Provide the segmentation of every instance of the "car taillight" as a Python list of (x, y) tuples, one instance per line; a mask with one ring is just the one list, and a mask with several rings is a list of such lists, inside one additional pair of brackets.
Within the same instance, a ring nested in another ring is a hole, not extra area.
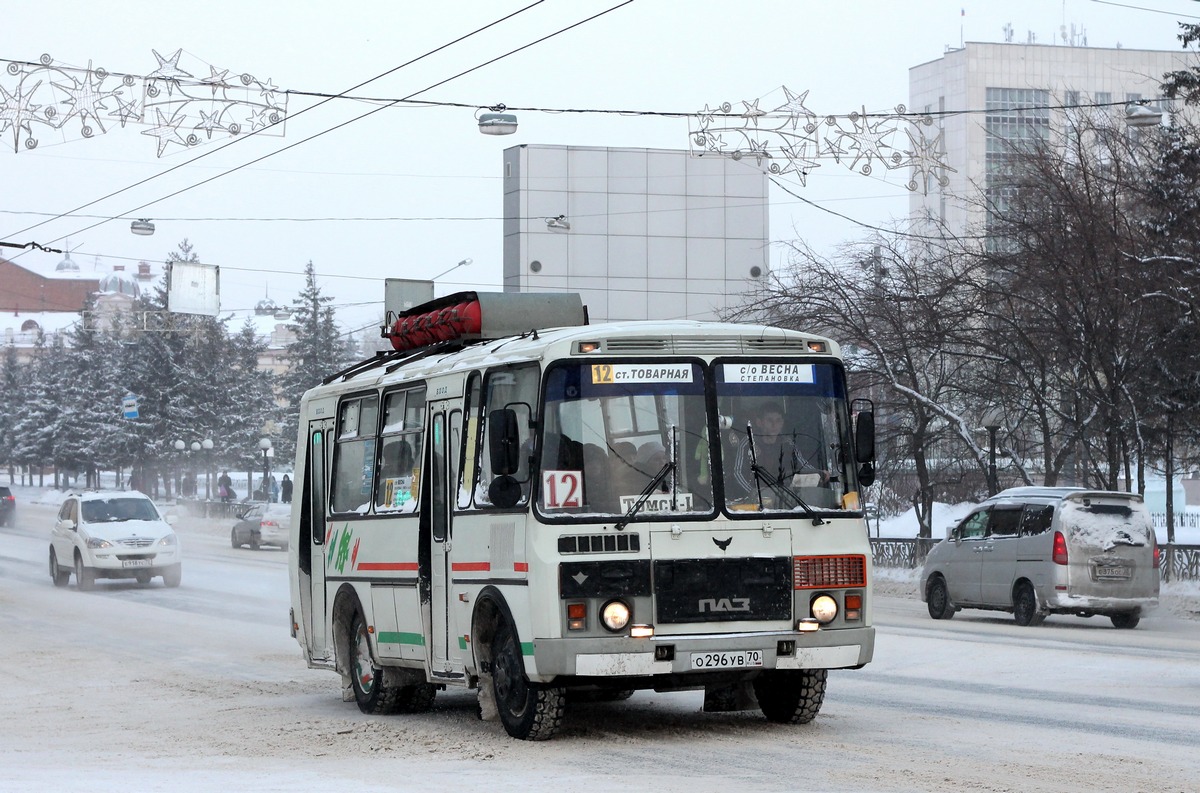
[(1056, 531), (1054, 535), (1053, 542), (1052, 559), (1054, 563), (1061, 565), (1068, 565), (1068, 554), (1067, 547), (1064, 535), (1060, 531)]
[(1156, 569), (1160, 568), (1161, 552), (1156, 540), (1156, 536), (1152, 529), (1151, 534), (1151, 540), (1153, 552), (1153, 564)]
[(278, 527), (278, 525), (275, 521), (271, 520), (261, 520), (260, 523), (260, 527)]

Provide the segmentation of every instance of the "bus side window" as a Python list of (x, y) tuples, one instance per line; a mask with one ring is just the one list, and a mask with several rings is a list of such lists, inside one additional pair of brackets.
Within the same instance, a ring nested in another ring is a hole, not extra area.
[(470, 509), (473, 504), (473, 495), (479, 480), (480, 469), (476, 452), (478, 448), (482, 422), (481, 417), (482, 404), (481, 397), (481, 375), (477, 372), (472, 372), (469, 376), (465, 394), (464, 409), (465, 426), (463, 436), (462, 462), (460, 468), (461, 475), (458, 484), (457, 506), (461, 509)]
[(373, 395), (350, 398), (342, 403), (339, 415), (338, 434), (334, 460), (332, 498), (331, 510), (336, 513), (364, 513), (368, 511), (373, 490), (378, 404), (378, 396)]
[(385, 397), (382, 434), (380, 440), (380, 468), (375, 490), (375, 510), (382, 511), (415, 512), (420, 478), (420, 457), (422, 444), (425, 401), (424, 387), (402, 391), (389, 392)]
[[(530, 466), (534, 447), (533, 427), (537, 420), (536, 407), (538, 396), (539, 368), (534, 364), (501, 367), (489, 371), (484, 379), (485, 396), (479, 415), (488, 416), (493, 411), (511, 409), (517, 414), (520, 452), (519, 468), (514, 477), (522, 487), (516, 505), (527, 504), (534, 473)], [(475, 506), (482, 508), (494, 508), (487, 494), (495, 478), (490, 468), (490, 422), (484, 421), (482, 441), (476, 450), (475, 459), (481, 471), (475, 491)]]

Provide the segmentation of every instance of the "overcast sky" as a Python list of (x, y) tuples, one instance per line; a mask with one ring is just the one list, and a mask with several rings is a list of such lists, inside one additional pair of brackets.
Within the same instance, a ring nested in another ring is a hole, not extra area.
[[(1086, 34), (1088, 46), (1179, 50), (1178, 20), (1200, 21), (1200, 3), (1177, 0), (1018, 0), (811, 2), (764, 0), (733, 2), (638, 0), (426, 92), (431, 86), (620, 4), (621, 0), (548, 0), (498, 26), (401, 69), (396, 68), (527, 5), (534, 0), (284, 2), (208, 0), (194, 4), (45, 0), (6, 7), (0, 59), (33, 62), (47, 54), (56, 66), (138, 75), (177, 68), (200, 80), (230, 84), (228, 96), (263, 102), (261, 83), (278, 90), (336, 94), (386, 72), (394, 72), (350, 93), (357, 97), (422, 99), (469, 105), (465, 108), (396, 106), (353, 121), (383, 104), (342, 98), (320, 106), (313, 97), (288, 94), (283, 132), (233, 138), (216, 128), (210, 141), (201, 115), (179, 126), (202, 141), (190, 147), (157, 138), (148, 124), (119, 124), (120, 100), (109, 97), (90, 138), (81, 137), (81, 119), (71, 117), (61, 130), (33, 122), (36, 150), (21, 145), (28, 135), (0, 116), (0, 241), (67, 245), (83, 269), (108, 272), (114, 263), (159, 262), (186, 236), (204, 262), (221, 266), (223, 309), (248, 309), (265, 294), (288, 304), (301, 287), (303, 266), (312, 259), (325, 292), (336, 299), (346, 321), (365, 325), (381, 310), (384, 277), (429, 278), (473, 258), (438, 281), (437, 295), (464, 289), (498, 289), (501, 281), (501, 151), (521, 143), (688, 149), (688, 120), (674, 117), (519, 111), (520, 129), (514, 136), (480, 136), (473, 116), (479, 106), (693, 113), (726, 102), (771, 110), (785, 103), (784, 85), (818, 115), (887, 111), (908, 101), (908, 69), (967, 41), (1002, 41), (1009, 22), (1016, 42), (1061, 40), (1063, 26)], [(874, 226), (904, 215), (908, 204), (905, 171), (859, 176), (830, 161), (792, 188), (817, 205)], [(823, 252), (866, 232), (771, 187), (771, 240), (802, 238)], [(52, 269), (62, 255), (5, 249), (0, 255)], [(0, 104), (12, 108), (19, 86), (12, 67), (0, 73)], [(153, 218), (158, 230), (151, 238), (129, 234), (129, 218)], [(62, 73), (43, 81), (80, 90), (86, 72)], [(47, 85), (35, 96), (31, 77), (23, 90), (44, 114)], [(103, 92), (121, 88), (118, 76), (99, 82), (93, 73), (92, 86)], [(253, 78), (252, 90), (237, 92), (242, 74)], [(253, 113), (238, 111), (243, 128), (253, 128)], [(777, 246), (770, 258), (777, 267), (785, 253)], [(71, 103), (58, 103), (59, 118), (71, 112)], [(144, 100), (127, 89), (120, 98)]]

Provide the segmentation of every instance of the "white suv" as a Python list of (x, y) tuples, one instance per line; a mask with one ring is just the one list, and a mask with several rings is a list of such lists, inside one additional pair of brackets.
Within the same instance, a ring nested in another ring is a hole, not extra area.
[(132, 578), (146, 585), (154, 576), (162, 576), (166, 587), (178, 587), (181, 581), (181, 550), (179, 540), (170, 525), (174, 520), (173, 516), (162, 517), (150, 498), (137, 491), (71, 493), (63, 502), (51, 535), (49, 554), (49, 573), (56, 587), (66, 586), (73, 571), (79, 590), (91, 590), (97, 578)]

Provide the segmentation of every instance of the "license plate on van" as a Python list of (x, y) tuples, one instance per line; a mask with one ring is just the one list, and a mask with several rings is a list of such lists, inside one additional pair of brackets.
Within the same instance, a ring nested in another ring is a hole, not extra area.
[(1131, 567), (1120, 565), (1109, 565), (1107, 566), (1097, 566), (1095, 572), (1097, 580), (1123, 580), (1131, 578)]
[(123, 560), (122, 565), (125, 568), (135, 568), (150, 567), (152, 562), (148, 559), (131, 559), (127, 560)]

